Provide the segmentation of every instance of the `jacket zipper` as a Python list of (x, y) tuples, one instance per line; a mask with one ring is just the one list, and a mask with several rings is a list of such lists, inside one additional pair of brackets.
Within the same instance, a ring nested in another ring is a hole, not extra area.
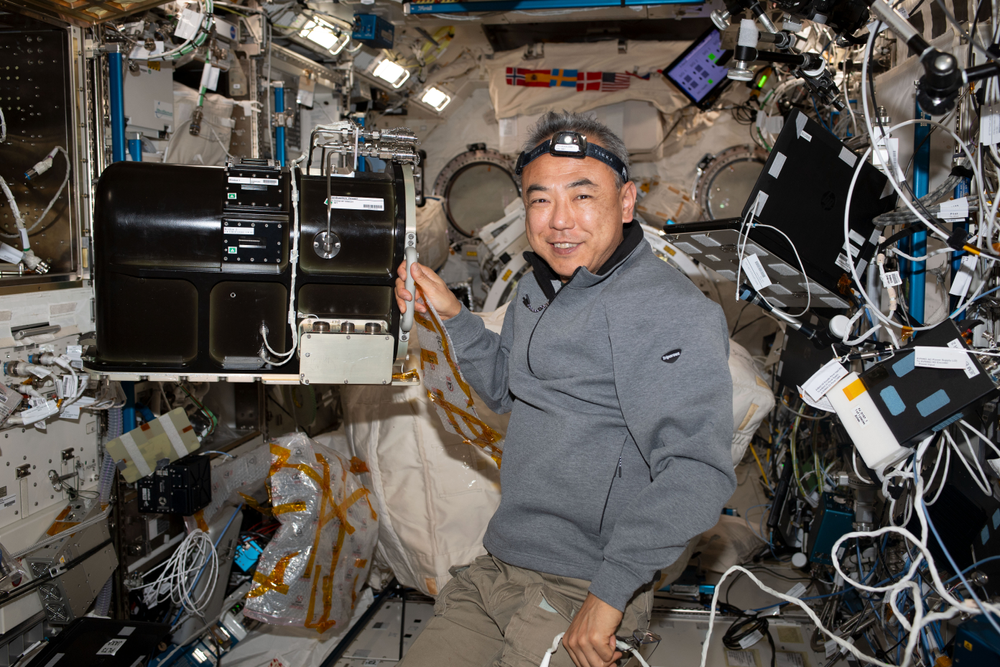
[(541, 320), (544, 316), (551, 308), (555, 300), (565, 289), (579, 271), (579, 266), (574, 272), (572, 276), (548, 302), (544, 310), (540, 315), (534, 326), (530, 335), (526, 353), (528, 369), (531, 374), (534, 375), (530, 359), (530, 350), (534, 334)]
[(622, 478), (622, 465), (624, 449), (628, 441), (628, 434), (626, 436), (621, 447), (617, 467), (613, 473), (611, 482), (608, 489), (599, 525), (598, 532), (602, 530), (608, 502), (610, 498), (610, 494), (614, 484), (615, 477)]

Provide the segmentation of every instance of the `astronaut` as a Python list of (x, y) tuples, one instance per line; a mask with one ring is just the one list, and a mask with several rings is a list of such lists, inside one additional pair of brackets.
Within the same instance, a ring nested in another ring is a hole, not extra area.
[(656, 572), (678, 559), (690, 539), (713, 526), (736, 485), (730, 451), (733, 426), (727, 328), (721, 308), (706, 298), (685, 276), (653, 255), (633, 214), (638, 190), (629, 179), (628, 155), (623, 142), (605, 126), (583, 115), (549, 113), (541, 118), (517, 164), (526, 211), (526, 235), (533, 252), (525, 253), (534, 274), (521, 280), (499, 335), (491, 332), (458, 301), (435, 272), (413, 263), (416, 296), (405, 289), (406, 263), (399, 267), (395, 293), (400, 308), (426, 313), (431, 304), (447, 327), (465, 377), (494, 412), (511, 412), (501, 471), (502, 500), (485, 533), (486, 552), (451, 580), (436, 599), (435, 616), (403, 659), (402, 666), (536, 667), (559, 634), (564, 633), (551, 665), (606, 667), (622, 656), (615, 639), (648, 628)]

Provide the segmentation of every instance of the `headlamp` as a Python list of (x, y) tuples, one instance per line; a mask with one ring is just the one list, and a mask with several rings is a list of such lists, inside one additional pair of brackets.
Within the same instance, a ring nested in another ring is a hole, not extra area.
[(515, 175), (520, 176), (525, 166), (542, 155), (546, 153), (555, 157), (567, 157), (579, 159), (591, 157), (604, 163), (613, 169), (626, 183), (629, 179), (627, 167), (619, 158), (599, 145), (588, 143), (586, 137), (578, 132), (570, 131), (563, 131), (555, 134), (552, 139), (544, 142), (528, 152), (523, 152), (519, 155), (515, 168)]

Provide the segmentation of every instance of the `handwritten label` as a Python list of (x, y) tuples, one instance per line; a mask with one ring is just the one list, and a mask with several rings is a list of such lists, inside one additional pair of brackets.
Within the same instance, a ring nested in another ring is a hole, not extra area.
[(106, 643), (97, 651), (96, 655), (109, 655), (114, 656), (121, 647), (128, 641), (124, 639), (111, 639)]

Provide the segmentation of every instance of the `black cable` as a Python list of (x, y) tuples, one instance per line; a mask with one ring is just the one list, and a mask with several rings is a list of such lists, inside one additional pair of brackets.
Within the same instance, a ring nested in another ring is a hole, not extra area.
[[(729, 650), (740, 651), (747, 649), (765, 636), (767, 637), (772, 649), (771, 667), (775, 667), (776, 656), (775, 647), (769, 629), (768, 618), (754, 615), (747, 615), (731, 625), (722, 638), (723, 645)], [(752, 638), (755, 633), (761, 636), (744, 646), (741, 641)]]
[(791, 577), (780, 574), (774, 570), (766, 567), (766, 566), (757, 565), (755, 566), (750, 566), (746, 568), (752, 571), (759, 570), (764, 571), (773, 576), (793, 582), (809, 582), (810, 586), (815, 581), (814, 577)]
[(776, 649), (772, 634), (765, 620), (765, 634), (768, 641), (770, 645), (771, 651), (771, 667), (775, 667), (776, 663)]
[(745, 324), (739, 329), (733, 332), (730, 337), (732, 337), (751, 326), (760, 320), (767, 319), (768, 316), (763, 315)]
[(294, 421), (295, 417), (270, 394), (270, 392), (265, 391), (266, 398), (276, 405), (280, 409), (290, 418)]
[[(733, 324), (732, 331), (735, 331), (738, 324), (743, 314), (746, 309), (750, 304), (750, 302), (746, 302), (742, 307), (739, 312), (736, 319)], [(734, 334), (730, 333), (730, 337)]]

